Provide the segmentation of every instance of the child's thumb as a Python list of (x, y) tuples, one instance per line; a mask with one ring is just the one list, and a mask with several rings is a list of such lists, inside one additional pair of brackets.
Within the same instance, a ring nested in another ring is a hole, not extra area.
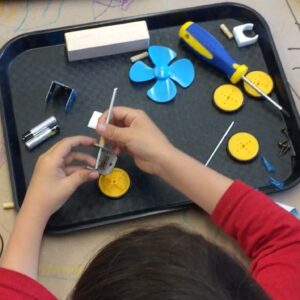
[(96, 180), (99, 176), (98, 172), (85, 169), (80, 169), (82, 170), (78, 170), (69, 176), (69, 178), (68, 178), (70, 181), (71, 182), (70, 187), (72, 190), (71, 192), (73, 192), (82, 184), (89, 181)]
[(124, 128), (118, 127), (110, 124), (106, 124), (100, 123), (102, 124), (98, 124), (96, 128), (96, 132), (100, 135), (104, 137), (104, 138), (114, 142), (117, 142), (125, 144), (129, 140), (130, 136), (128, 132), (128, 128)]

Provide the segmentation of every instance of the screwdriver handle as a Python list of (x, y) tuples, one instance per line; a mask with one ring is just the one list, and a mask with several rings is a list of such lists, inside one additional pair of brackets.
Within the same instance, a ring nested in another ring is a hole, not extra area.
[(221, 43), (217, 40), (209, 33), (199, 25), (193, 22), (189, 21), (182, 25), (179, 31), (179, 36), (185, 45), (189, 48), (198, 56), (204, 61), (223, 71), (232, 83), (235, 84), (240, 81), (247, 72), (249, 68), (245, 65), (240, 65), (236, 63), (228, 53)]

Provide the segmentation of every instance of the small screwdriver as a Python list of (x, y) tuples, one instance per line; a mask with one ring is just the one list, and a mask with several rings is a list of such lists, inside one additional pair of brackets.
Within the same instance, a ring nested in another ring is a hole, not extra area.
[(288, 117), (290, 117), (289, 113), (285, 109), (266, 94), (247, 78), (245, 76), (248, 71), (248, 67), (244, 64), (240, 65), (236, 63), (233, 59), (217, 39), (213, 37), (210, 33), (197, 24), (193, 22), (189, 21), (182, 25), (179, 31), (179, 37), (186, 45), (190, 49), (196, 54), (204, 61), (212, 65), (221, 70), (226, 74), (230, 81), (234, 84), (238, 83), (241, 80), (243, 80), (279, 110)]

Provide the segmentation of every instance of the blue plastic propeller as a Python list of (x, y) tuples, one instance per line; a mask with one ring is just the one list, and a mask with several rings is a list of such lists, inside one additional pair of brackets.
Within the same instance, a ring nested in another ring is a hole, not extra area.
[(163, 103), (168, 102), (174, 98), (178, 92), (174, 81), (184, 88), (186, 88), (193, 82), (195, 75), (194, 68), (190, 60), (186, 59), (181, 59), (169, 65), (176, 56), (176, 52), (169, 48), (162, 46), (150, 46), (148, 49), (149, 56), (154, 65), (153, 69), (140, 60), (134, 63), (130, 69), (129, 74), (130, 79), (135, 82), (141, 82), (148, 81), (153, 79), (157, 80), (153, 87), (147, 91), (148, 97), (157, 102)]

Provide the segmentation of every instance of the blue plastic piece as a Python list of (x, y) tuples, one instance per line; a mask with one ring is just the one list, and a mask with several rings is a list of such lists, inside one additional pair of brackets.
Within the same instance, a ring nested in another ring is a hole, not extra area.
[(274, 173), (275, 171), (275, 167), (263, 156), (261, 156), (261, 160), (263, 164), (263, 165), (268, 172), (270, 173)]
[(180, 85), (184, 88), (188, 87), (192, 82), (194, 80), (195, 74), (194, 68), (193, 65), (190, 60), (186, 59), (182, 59), (173, 63), (170, 67), (171, 75), (170, 77)]
[(174, 83), (171, 79), (167, 78), (166, 80), (157, 80), (154, 86), (150, 89), (149, 89), (147, 93), (148, 97), (159, 103), (163, 103), (167, 102), (171, 100), (176, 96), (177, 90), (177, 89)]
[(171, 49), (167, 47), (154, 45), (155, 46), (150, 46), (148, 49), (149, 56), (151, 59), (151, 60), (155, 66), (162, 66), (169, 65), (172, 60), (176, 58), (177, 55), (176, 52)]
[(193, 82), (195, 75), (194, 67), (189, 59), (181, 59), (169, 65), (176, 56), (176, 52), (169, 48), (162, 46), (150, 46), (148, 49), (149, 56), (154, 65), (153, 69), (144, 63), (145, 62), (138, 61), (131, 66), (129, 73), (130, 80), (137, 82), (144, 82), (156, 78), (157, 80), (153, 87), (147, 91), (147, 96), (151, 99), (157, 102), (162, 103), (168, 102), (175, 98), (177, 91), (176, 85), (174, 84), (173, 80), (178, 83), (181, 87), (186, 88)]
[(131, 68), (130, 70), (130, 74), (129, 75), (131, 80), (137, 82), (142, 82), (150, 80), (154, 78), (155, 78), (154, 71), (154, 70), (141, 61), (137, 61)]
[(77, 94), (76, 90), (71, 88), (68, 86), (57, 81), (52, 81), (44, 102), (48, 103), (52, 100), (53, 101), (63, 101), (65, 104), (65, 111), (67, 114), (70, 110), (77, 96)]
[(281, 190), (283, 189), (285, 185), (284, 182), (281, 181), (272, 177), (270, 177), (269, 180), (269, 184), (274, 186), (278, 189)]
[(77, 93), (75, 89), (72, 89), (71, 93), (70, 93), (69, 97), (65, 106), (65, 112), (68, 113), (73, 105), (74, 102), (77, 96)]
[(294, 215), (296, 218), (300, 219), (300, 215), (297, 210), (296, 208), (293, 208), (291, 212), (290, 213)]

